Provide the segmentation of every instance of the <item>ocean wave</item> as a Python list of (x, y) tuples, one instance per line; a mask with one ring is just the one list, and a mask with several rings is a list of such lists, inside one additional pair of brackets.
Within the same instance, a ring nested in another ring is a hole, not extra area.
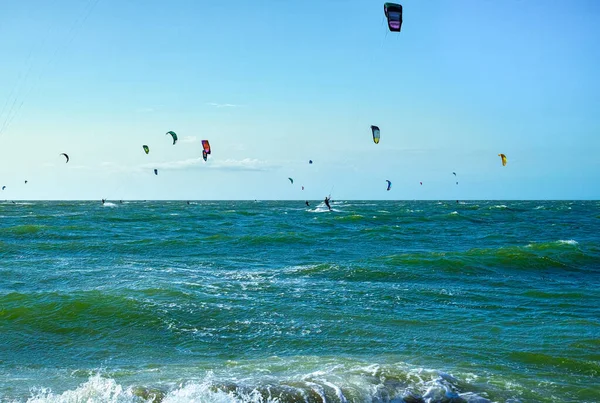
[(559, 247), (563, 245), (574, 246), (576, 246), (580, 244), (576, 241), (571, 239), (572, 240), (558, 240), (554, 242), (543, 242), (539, 243), (533, 242), (526, 245), (526, 248), (543, 249), (550, 249)]
[(446, 252), (422, 252), (406, 253), (384, 257), (387, 264), (408, 267), (426, 267), (450, 270), (452, 271), (466, 267), (478, 267), (482, 269), (498, 270), (507, 269), (520, 269), (524, 270), (539, 269), (562, 269), (577, 270), (594, 269), (597, 256), (579, 249), (575, 240), (541, 243), (531, 243), (525, 246), (510, 246), (495, 248), (476, 248), (461, 252), (454, 251)]
[(338, 222), (355, 222), (353, 223), (359, 222), (364, 220), (365, 218), (363, 215), (359, 214), (348, 214), (350, 215), (334, 216), (336, 217), (334, 219)]
[(256, 245), (261, 244), (282, 244), (291, 243), (289, 244), (302, 243), (308, 244), (311, 242), (311, 238), (302, 233), (298, 232), (290, 232), (279, 232), (267, 235), (248, 235), (242, 236), (237, 238), (236, 243), (243, 244)]
[[(281, 359), (274, 358), (274, 364), (254, 369), (254, 374), (228, 374), (210, 370), (189, 379), (167, 382), (159, 382), (152, 386), (117, 380), (108, 373), (97, 372), (74, 388), (58, 392), (46, 387), (31, 389), (31, 395), (26, 399), (13, 399), (12, 402), (26, 401), (30, 403), (65, 403), (69, 402), (108, 403), (148, 402), (163, 403), (217, 402), (230, 403), (362, 402), (445, 403), (489, 403), (494, 399), (510, 400), (520, 394), (514, 391), (498, 389), (490, 385), (482, 385), (479, 377), (471, 375), (463, 377), (451, 375), (442, 371), (411, 367), (405, 364), (387, 365), (340, 362), (324, 362), (322, 367), (316, 369), (305, 360), (294, 363), (300, 366), (300, 370), (282, 372), (277, 368), (284, 365)], [(234, 372), (246, 368), (233, 368)], [(322, 359), (310, 359), (318, 363)]]
[(48, 227), (46, 225), (28, 224), (24, 225), (20, 225), (9, 227), (7, 227), (0, 229), (0, 233), (6, 233), (10, 235), (20, 236), (24, 236), (36, 234), (40, 233), (40, 232)]

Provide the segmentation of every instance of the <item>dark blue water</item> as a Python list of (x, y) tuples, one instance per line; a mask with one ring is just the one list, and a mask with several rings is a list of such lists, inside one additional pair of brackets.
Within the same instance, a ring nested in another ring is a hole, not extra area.
[(0, 204), (0, 401), (71, 402), (228, 402), (239, 401), (268, 402), (600, 402), (600, 202), (589, 201), (416, 202), (334, 201), (331, 213), (322, 205), (306, 209), (303, 202), (174, 202), (28, 202)]

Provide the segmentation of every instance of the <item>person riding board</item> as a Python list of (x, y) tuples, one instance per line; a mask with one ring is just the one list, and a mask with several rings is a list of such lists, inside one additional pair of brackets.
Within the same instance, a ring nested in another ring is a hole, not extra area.
[(330, 197), (326, 197), (324, 201), (326, 205), (330, 211), (332, 210), (330, 204)]

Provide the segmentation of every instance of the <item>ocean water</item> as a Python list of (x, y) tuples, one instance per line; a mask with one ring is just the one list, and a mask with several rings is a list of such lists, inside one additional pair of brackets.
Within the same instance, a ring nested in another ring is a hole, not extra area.
[(463, 402), (600, 402), (600, 201), (471, 201), (462, 203), (426, 201), (334, 201), (331, 213), (317, 202), (307, 209), (302, 201), (138, 202), (110, 203), (79, 201), (71, 202), (9, 202), (0, 204), (0, 402)]

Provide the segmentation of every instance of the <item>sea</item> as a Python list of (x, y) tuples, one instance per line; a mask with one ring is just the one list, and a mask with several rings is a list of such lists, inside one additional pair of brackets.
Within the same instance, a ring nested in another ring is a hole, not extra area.
[(0, 202), (0, 402), (377, 402), (412, 403), (427, 402), (600, 402), (600, 201), (333, 201), (331, 211), (318, 200), (307, 207), (303, 201), (74, 201)]

